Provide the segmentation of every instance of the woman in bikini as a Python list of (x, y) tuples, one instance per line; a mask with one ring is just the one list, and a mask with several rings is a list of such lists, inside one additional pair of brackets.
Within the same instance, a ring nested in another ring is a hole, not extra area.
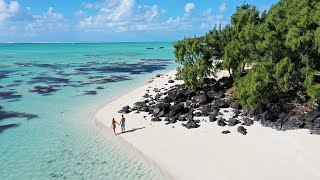
[(114, 118), (112, 120), (112, 126), (115, 136), (116, 134), (115, 130), (116, 128), (116, 124), (120, 125), (119, 124), (119, 123), (116, 122)]

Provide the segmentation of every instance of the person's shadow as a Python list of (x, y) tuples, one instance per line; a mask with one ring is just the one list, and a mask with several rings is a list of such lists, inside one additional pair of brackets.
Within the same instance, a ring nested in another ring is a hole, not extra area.
[(120, 134), (129, 133), (130, 133), (134, 132), (138, 130), (144, 129), (146, 127), (142, 127), (140, 128), (134, 128), (130, 130), (126, 131), (123, 133)]

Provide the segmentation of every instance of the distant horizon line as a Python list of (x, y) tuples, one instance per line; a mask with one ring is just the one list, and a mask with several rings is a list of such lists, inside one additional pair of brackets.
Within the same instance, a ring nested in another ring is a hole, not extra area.
[(118, 41), (110, 42), (112, 41), (108, 42), (109, 41), (103, 42), (84, 42), (86, 41), (82, 42), (0, 42), (0, 44), (95, 44), (112, 43), (159, 43), (172, 42), (176, 42), (177, 40), (173, 41)]

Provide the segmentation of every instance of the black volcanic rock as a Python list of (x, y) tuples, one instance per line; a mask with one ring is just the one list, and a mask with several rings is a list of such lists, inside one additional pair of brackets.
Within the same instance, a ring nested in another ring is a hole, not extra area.
[(242, 126), (240, 126), (237, 128), (237, 132), (241, 133), (242, 135), (246, 135), (247, 133), (246, 129)]
[(228, 126), (234, 126), (238, 124), (240, 122), (238, 120), (234, 118), (230, 118), (228, 121)]
[(219, 126), (223, 126), (221, 127), (226, 126), (226, 123), (224, 119), (220, 118), (217, 120), (217, 125)]
[(150, 120), (153, 122), (160, 122), (161, 120), (161, 119), (157, 117), (154, 117)]
[(174, 83), (174, 80), (169, 80), (168, 83)]
[(200, 126), (196, 121), (192, 120), (188, 121), (187, 123), (183, 124), (183, 126), (189, 129), (196, 128), (198, 128)]
[(319, 115), (319, 112), (315, 110), (310, 111), (305, 117), (305, 121), (306, 120), (310, 122), (314, 121)]
[(226, 131), (222, 131), (222, 134), (227, 134), (232, 133), (228, 130), (224, 130)]
[(245, 117), (243, 119), (243, 124), (247, 126), (249, 126), (253, 125), (254, 121), (249, 118)]
[(119, 109), (118, 113), (122, 113), (126, 114), (131, 112), (130, 109), (130, 107), (129, 106), (125, 106), (120, 110)]
[(214, 107), (221, 108), (228, 108), (229, 106), (227, 102), (221, 99), (216, 99), (218, 100), (214, 100), (212, 103)]

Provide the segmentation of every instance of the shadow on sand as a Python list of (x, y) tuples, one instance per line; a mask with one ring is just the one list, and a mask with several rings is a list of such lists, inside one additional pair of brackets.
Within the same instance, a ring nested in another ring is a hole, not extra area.
[(134, 128), (130, 130), (126, 131), (123, 133), (121, 133), (121, 134), (134, 132), (138, 130), (144, 129), (146, 127), (142, 127), (140, 128)]

